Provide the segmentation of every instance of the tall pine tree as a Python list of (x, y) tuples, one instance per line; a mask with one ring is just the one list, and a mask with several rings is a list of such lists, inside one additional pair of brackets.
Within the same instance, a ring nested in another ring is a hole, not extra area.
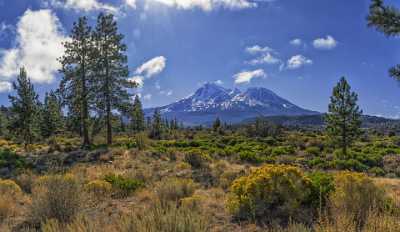
[(139, 132), (144, 131), (145, 127), (145, 118), (141, 103), (138, 95), (136, 95), (132, 109), (132, 116), (131, 114), (132, 119), (131, 124), (133, 132)]
[[(370, 12), (368, 18), (368, 26), (373, 27), (387, 36), (392, 37), (396, 37), (400, 36), (400, 10), (394, 7), (390, 6), (386, 6), (383, 4), (383, 0), (373, 0), (370, 8)], [(395, 66), (389, 70), (389, 75), (398, 81), (400, 81), (400, 64)]]
[(97, 54), (96, 61), (96, 84), (98, 85), (97, 100), (99, 108), (105, 112), (105, 118), (107, 133), (107, 144), (112, 144), (112, 111), (115, 109), (120, 109), (124, 107), (129, 100), (128, 88), (135, 87), (132, 83), (127, 80), (129, 73), (127, 64), (126, 47), (122, 40), (123, 40), (124, 36), (118, 32), (117, 24), (112, 14), (104, 14), (102, 13), (98, 16), (96, 29), (94, 33), (94, 39), (96, 43)]
[(80, 125), (80, 133), (83, 138), (82, 146), (87, 148), (90, 144), (89, 131), (89, 121), (90, 119), (89, 110), (90, 105), (93, 100), (93, 79), (94, 67), (93, 62), (95, 55), (94, 45), (91, 34), (91, 29), (88, 25), (86, 17), (81, 17), (78, 21), (74, 23), (70, 38), (70, 40), (64, 43), (65, 53), (59, 60), (62, 66), (60, 71), (64, 74), (60, 84), (60, 91), (71, 112), (79, 113), (80, 115), (79, 121)]
[(163, 121), (159, 109), (156, 109), (154, 112), (153, 118), (151, 126), (150, 135), (151, 138), (156, 139), (161, 139), (162, 134), (163, 130)]
[(333, 141), (341, 147), (343, 155), (346, 157), (348, 148), (356, 138), (360, 135), (361, 119), (362, 112), (357, 104), (358, 97), (355, 92), (351, 92), (351, 88), (350, 86), (344, 77), (342, 77), (339, 82), (334, 88), (331, 98), (331, 102), (329, 105), (329, 110), (325, 118), (327, 125), (326, 129), (327, 133)]
[(43, 137), (49, 137), (63, 131), (63, 119), (61, 103), (59, 98), (55, 92), (54, 91), (50, 91), (50, 93), (46, 93), (43, 106), (42, 114), (42, 121), (41, 125), (42, 129), (42, 133)]
[(10, 130), (14, 135), (18, 139), (24, 142), (25, 148), (26, 150), (28, 145), (32, 143), (39, 137), (39, 127), (38, 123), (39, 115), (39, 103), (38, 96), (34, 89), (34, 87), (27, 75), (25, 68), (21, 68), (20, 73), (16, 81), (17, 82), (13, 82), (13, 87), (16, 92), (16, 96), (9, 96), (11, 104), (11, 108), (12, 116), (10, 126)]

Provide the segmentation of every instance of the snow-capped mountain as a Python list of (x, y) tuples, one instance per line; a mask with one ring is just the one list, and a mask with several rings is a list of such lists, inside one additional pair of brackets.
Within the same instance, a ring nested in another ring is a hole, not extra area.
[[(314, 115), (320, 113), (301, 108), (286, 100), (280, 97), (270, 90), (263, 88), (250, 88), (243, 92), (238, 89), (227, 89), (213, 83), (206, 83), (193, 94), (188, 97), (174, 103), (158, 108), (163, 116), (169, 118), (175, 118), (189, 125), (207, 124), (215, 120), (216, 117), (220, 117), (223, 121), (231, 123), (237, 123), (249, 118), (253, 118), (259, 116), (270, 116), (283, 115), (287, 116), (302, 115)], [(150, 116), (155, 108), (145, 110), (147, 116)]]

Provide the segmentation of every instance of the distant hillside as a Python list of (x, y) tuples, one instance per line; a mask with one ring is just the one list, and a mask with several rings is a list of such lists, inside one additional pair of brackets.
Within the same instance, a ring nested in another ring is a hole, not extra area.
[[(280, 125), (287, 126), (313, 127), (321, 127), (325, 125), (324, 118), (324, 114), (317, 115), (312, 115), (290, 116), (267, 116), (262, 118)], [(367, 128), (383, 126), (387, 127), (396, 126), (400, 126), (400, 120), (390, 119), (385, 118), (381, 117), (364, 115), (362, 118), (363, 124), (362, 122), (362, 127)], [(247, 123), (254, 122), (257, 118), (251, 118), (243, 121), (242, 123)]]

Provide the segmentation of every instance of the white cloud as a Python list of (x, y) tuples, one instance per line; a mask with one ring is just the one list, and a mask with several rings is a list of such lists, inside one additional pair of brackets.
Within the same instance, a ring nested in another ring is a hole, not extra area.
[(61, 67), (57, 59), (64, 53), (64, 48), (61, 43), (67, 40), (62, 31), (63, 31), (60, 22), (56, 15), (49, 10), (42, 10), (34, 11), (27, 9), (17, 24), (16, 47), (3, 51), (2, 57), (0, 59), (0, 78), (10, 79), (16, 76), (19, 72), (20, 67), (25, 66), (29, 76), (33, 82), (40, 83), (48, 83), (52, 82), (57, 71)]
[(264, 71), (263, 69), (256, 69), (258, 70), (250, 71), (245, 71), (238, 73), (234, 75), (235, 83), (235, 84), (239, 84), (248, 83), (254, 78), (267, 77), (267, 75)]
[(124, 0), (126, 6), (127, 6), (133, 9), (136, 9), (136, 0)]
[(8, 24), (4, 23), (6, 22), (1, 22), (0, 25), (0, 40), (1, 40), (8, 37), (8, 36), (14, 32), (14, 27), (12, 25)]
[(303, 44), (303, 41), (301, 39), (297, 38), (296, 38), (290, 41), (291, 46), (292, 45), (295, 46), (299, 46)]
[(163, 56), (158, 56), (146, 62), (136, 69), (135, 73), (138, 75), (142, 75), (146, 77), (146, 78), (150, 78), (160, 73), (165, 69), (166, 65), (166, 58)]
[(302, 67), (306, 65), (310, 65), (314, 63), (313, 62), (311, 59), (309, 59), (302, 55), (296, 55), (292, 57), (287, 61), (287, 68), (290, 69), (297, 69)]
[(331, 36), (329, 35), (325, 38), (319, 38), (314, 40), (313, 42), (313, 46), (317, 49), (326, 50), (330, 50), (336, 47), (338, 42)]
[(151, 100), (152, 96), (151, 94), (145, 94), (143, 97), (144, 100)]
[(10, 92), (12, 89), (12, 84), (10, 82), (4, 81), (0, 81), (0, 93), (6, 92)]
[[(83, 11), (87, 12), (97, 10), (102, 10), (114, 13), (118, 13), (118, 8), (114, 6), (107, 4), (102, 3), (97, 1), (98, 0), (46, 0), (48, 1), (44, 1), (49, 5), (60, 8), (71, 9), (77, 11)], [(134, 1), (130, 0), (126, 0), (126, 5), (130, 4), (135, 3)]]
[(172, 90), (161, 90), (160, 93), (161, 95), (170, 96), (174, 93), (173, 92)]
[(262, 47), (258, 45), (253, 45), (255, 46), (247, 47), (246, 47), (245, 51), (250, 54), (254, 55), (262, 53), (270, 52), (274, 52), (275, 51), (271, 48), (267, 46), (263, 47)]
[(269, 64), (277, 64), (281, 62), (281, 60), (270, 53), (268, 52), (259, 57), (248, 62), (248, 63), (252, 65)]
[(155, 88), (158, 90), (162, 89), (161, 88), (160, 83), (157, 81), (155, 84)]
[(216, 80), (218, 81), (213, 82), (218, 85), (222, 85), (224, 82), (221, 80)]
[(257, 4), (248, 0), (152, 0), (152, 2), (157, 2), (165, 5), (170, 7), (174, 7), (178, 9), (188, 10), (198, 8), (205, 11), (210, 11), (214, 10), (218, 8), (222, 8), (235, 10), (242, 9), (257, 7)]
[[(166, 65), (166, 58), (163, 56), (158, 56), (144, 63), (136, 69), (135, 74), (134, 76), (128, 79), (129, 81), (138, 83), (139, 87), (139, 88), (143, 87), (145, 79), (148, 79), (160, 73), (165, 69)], [(161, 88), (157, 82), (155, 86), (155, 88), (159, 87)]]
[(134, 76), (130, 78), (129, 77), (128, 81), (133, 82), (137, 84), (138, 84), (139, 89), (140, 88), (143, 87), (144, 83), (144, 77), (142, 76)]

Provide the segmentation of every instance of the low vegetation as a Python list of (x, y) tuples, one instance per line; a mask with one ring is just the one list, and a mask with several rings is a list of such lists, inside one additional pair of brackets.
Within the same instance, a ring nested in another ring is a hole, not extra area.
[[(152, 118), (145, 118), (140, 100), (137, 96), (130, 107), (128, 89), (137, 85), (127, 81), (128, 74), (126, 64), (125, 47), (113, 16), (100, 14), (95, 29), (91, 29), (87, 18), (83, 17), (75, 23), (69, 40), (65, 43), (66, 53), (61, 59), (63, 79), (58, 90), (47, 94), (42, 104), (27, 76), (27, 71), (22, 68), (14, 87), (16, 95), (10, 96), (11, 107), (0, 108), (0, 231), (37, 231), (52, 232), (95, 231), (198, 232), (213, 231), (334, 232), (338, 231), (361, 232), (400, 232), (400, 132), (392, 128), (361, 128), (362, 112), (357, 105), (357, 97), (344, 77), (334, 88), (324, 128), (285, 127), (261, 118), (245, 124), (229, 125), (217, 118), (211, 127), (186, 127), (175, 119), (165, 119), (157, 108)], [(395, 9), (382, 6), (382, 1), (375, 0), (371, 7), (370, 24), (390, 35), (385, 18), (400, 14)], [(83, 65), (88, 58), (96, 64), (85, 69)], [(109, 62), (115, 64), (111, 70), (104, 70)], [(112, 53), (113, 60), (106, 59), (108, 51)], [(118, 75), (100, 75), (100, 73), (118, 73)], [(100, 56), (92, 56), (101, 49)], [(392, 72), (397, 77), (396, 67)]]

